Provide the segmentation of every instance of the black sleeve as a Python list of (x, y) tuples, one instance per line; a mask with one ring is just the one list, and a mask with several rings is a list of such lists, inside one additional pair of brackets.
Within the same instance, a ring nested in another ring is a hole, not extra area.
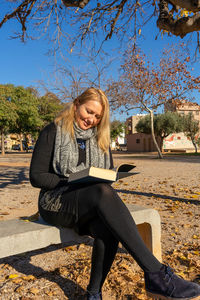
[(56, 127), (54, 123), (51, 123), (44, 128), (41, 132), (35, 146), (32, 157), (30, 168), (30, 181), (33, 187), (42, 188), (49, 190), (61, 185), (67, 184), (67, 178), (63, 176), (59, 176), (54, 172), (52, 163), (53, 161), (54, 149), (54, 145), (56, 133)]

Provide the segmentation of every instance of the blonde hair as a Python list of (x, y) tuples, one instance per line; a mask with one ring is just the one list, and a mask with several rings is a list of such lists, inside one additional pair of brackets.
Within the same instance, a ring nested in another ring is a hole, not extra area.
[(70, 133), (73, 139), (74, 137), (74, 131), (73, 124), (75, 117), (75, 107), (77, 104), (81, 105), (89, 101), (96, 101), (100, 103), (101, 103), (103, 110), (103, 114), (101, 120), (97, 126), (97, 139), (98, 145), (104, 152), (108, 152), (110, 143), (110, 132), (109, 109), (109, 104), (108, 100), (106, 96), (102, 90), (91, 87), (86, 90), (80, 95), (72, 102), (67, 104), (66, 108), (58, 114), (54, 121), (57, 126), (60, 121), (62, 121), (62, 127), (65, 131)]

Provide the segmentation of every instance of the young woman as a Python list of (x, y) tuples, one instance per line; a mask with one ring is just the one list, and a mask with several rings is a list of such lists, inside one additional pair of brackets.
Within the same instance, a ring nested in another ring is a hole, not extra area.
[(59, 114), (55, 121), (44, 128), (41, 132), (35, 147), (30, 168), (30, 180), (32, 185), (41, 189), (39, 200), (39, 212), (45, 221), (53, 225), (73, 228), (80, 234), (87, 234), (94, 238), (90, 279), (87, 289), (87, 299), (94, 300), (102, 299), (101, 289), (115, 257), (119, 241), (123, 245), (144, 271), (145, 285), (146, 290), (149, 295), (166, 299), (197, 299), (200, 294), (200, 286), (194, 283), (186, 281), (175, 275), (169, 267), (160, 263), (152, 254), (145, 245), (139, 234), (135, 223), (127, 208), (111, 185), (104, 183), (82, 184), (68, 184), (68, 178), (69, 174), (91, 166), (106, 168), (113, 168), (113, 162), (110, 149), (109, 106), (107, 98), (101, 90), (93, 88), (89, 88), (72, 102), (66, 109)]

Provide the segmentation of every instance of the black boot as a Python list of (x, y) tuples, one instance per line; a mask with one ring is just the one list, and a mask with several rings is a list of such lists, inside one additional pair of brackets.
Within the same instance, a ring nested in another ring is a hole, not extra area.
[(87, 292), (87, 300), (102, 300), (102, 294), (101, 293), (93, 294), (91, 294), (88, 290)]
[(187, 281), (181, 278), (174, 274), (172, 270), (169, 266), (163, 265), (159, 272), (144, 272), (145, 284), (145, 288), (148, 296), (156, 299), (179, 300), (200, 299), (200, 285), (192, 282)]

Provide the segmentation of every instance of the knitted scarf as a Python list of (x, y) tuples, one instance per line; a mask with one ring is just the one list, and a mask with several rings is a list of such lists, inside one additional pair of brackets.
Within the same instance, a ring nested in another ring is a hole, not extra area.
[[(61, 125), (57, 125), (53, 163), (54, 171), (58, 174), (68, 177), (70, 173), (74, 173), (91, 166), (109, 169), (110, 165), (110, 156), (102, 151), (98, 146), (97, 141), (97, 128), (95, 127), (91, 128), (87, 130), (83, 130), (78, 127), (76, 123), (74, 123), (74, 127), (75, 139), (72, 138), (69, 133), (63, 132)], [(77, 166), (79, 157), (79, 153), (77, 141), (77, 137), (86, 141), (86, 164), (82, 163)]]

